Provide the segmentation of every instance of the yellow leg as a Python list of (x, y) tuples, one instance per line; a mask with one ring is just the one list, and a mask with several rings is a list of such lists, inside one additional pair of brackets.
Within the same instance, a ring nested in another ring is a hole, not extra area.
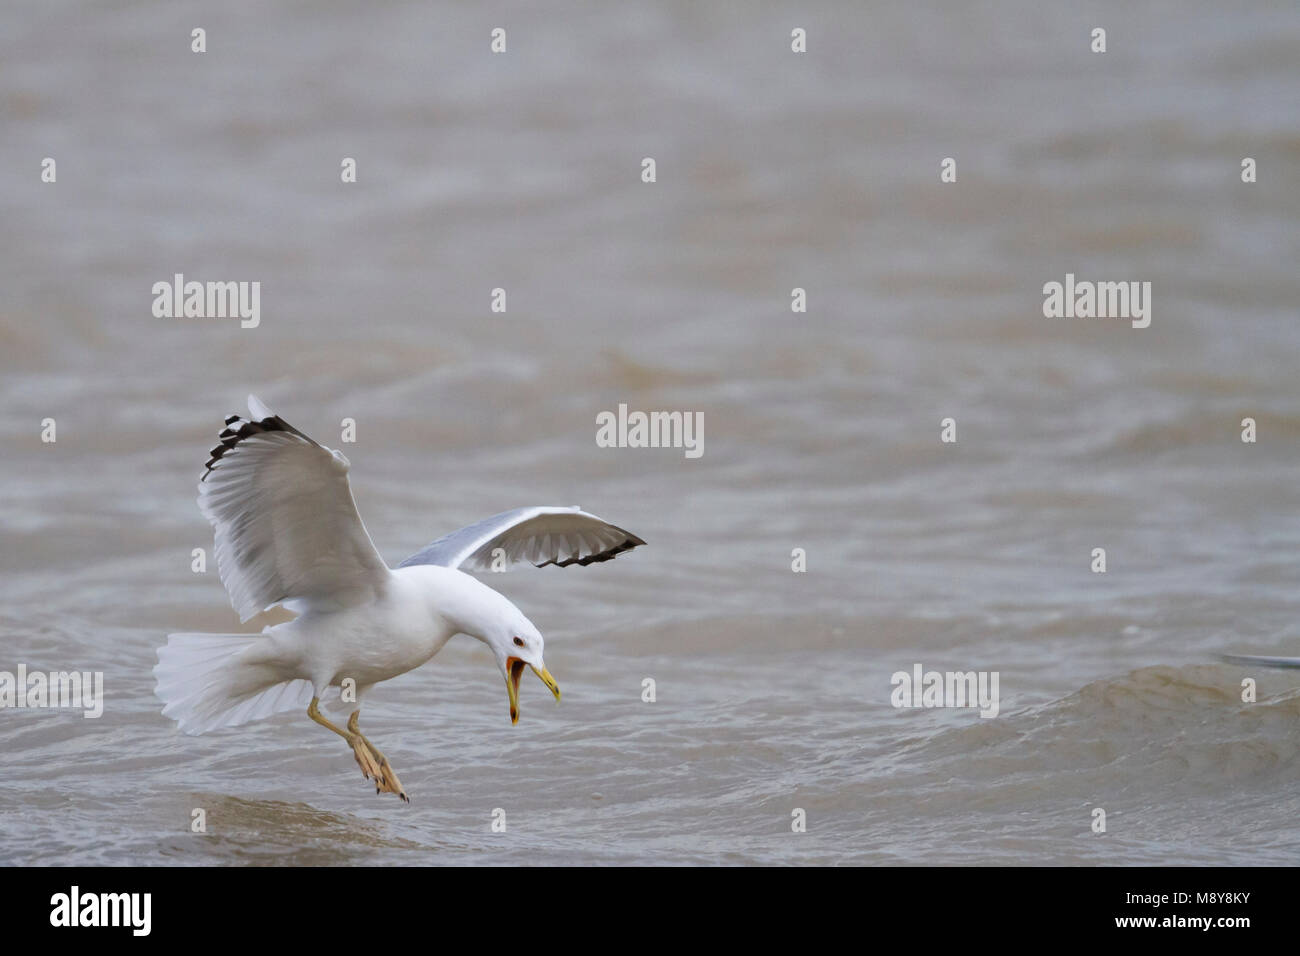
[(383, 754), (362, 735), (358, 729), (359, 709), (351, 715), (347, 730), (343, 730), (323, 716), (319, 710), (319, 698), (313, 697), (308, 709), (308, 716), (314, 721), (344, 738), (351, 748), (364, 777), (376, 781), (376, 793), (389, 792), (396, 794), (405, 802), (410, 802), (400, 782)]
[(351, 735), (334, 724), (321, 714), (318, 707), (319, 701), (318, 697), (313, 697), (311, 701), (307, 712), (309, 717), (314, 721), (341, 736), (351, 744)]
[(375, 778), (383, 791), (397, 794), (404, 802), (409, 802), (401, 783), (385, 755), (371, 742), (362, 734), (359, 728), (359, 709), (351, 714), (347, 727), (349, 731), (355, 735), (369, 752), (372, 761), (377, 761), (379, 772)]

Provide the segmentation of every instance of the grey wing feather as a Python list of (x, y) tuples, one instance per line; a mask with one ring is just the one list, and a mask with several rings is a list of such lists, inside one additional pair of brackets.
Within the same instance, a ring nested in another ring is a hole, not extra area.
[(540, 567), (552, 564), (563, 567), (572, 564), (586, 565), (609, 560), (623, 552), (645, 543), (642, 539), (576, 507), (534, 506), (504, 512), (479, 521), (439, 539), (404, 560), (399, 567), (425, 564), (484, 571), (526, 560)]
[(341, 453), (323, 447), (276, 415), (254, 396), (249, 396), (250, 418), (228, 416), (199, 483), (199, 507), (213, 526), (219, 574), (242, 621), (277, 603), (300, 611), (307, 601), (334, 608), (369, 601), (385, 587), (389, 572), (358, 516), (347, 476), (349, 463)]

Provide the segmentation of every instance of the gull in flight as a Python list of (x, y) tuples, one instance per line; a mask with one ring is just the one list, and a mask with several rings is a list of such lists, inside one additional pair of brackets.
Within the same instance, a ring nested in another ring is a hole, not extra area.
[[(362, 697), (370, 687), (427, 663), (458, 632), (476, 638), (490, 647), (506, 680), (512, 724), (519, 719), (519, 683), (525, 667), (531, 668), (558, 700), (561, 691), (543, 662), (543, 635), (509, 600), (462, 570), (497, 570), (524, 559), (538, 566), (600, 563), (646, 542), (576, 507), (534, 506), (503, 512), (442, 537), (390, 569), (376, 550), (358, 514), (347, 477), (350, 463), (340, 451), (327, 449), (284, 421), (254, 396), (249, 396), (250, 417), (228, 416), (199, 483), (198, 507), (213, 526), (218, 573), (242, 622), (277, 604), (297, 613), (294, 619), (253, 634), (174, 633), (158, 652), (156, 693), (165, 705), (162, 711), (190, 735), (236, 726), (306, 704), (309, 718), (344, 738), (376, 792), (389, 792), (409, 801), (386, 756), (361, 733), (358, 724)], [(320, 702), (329, 687), (354, 689), (348, 723), (341, 728), (320, 713)]]

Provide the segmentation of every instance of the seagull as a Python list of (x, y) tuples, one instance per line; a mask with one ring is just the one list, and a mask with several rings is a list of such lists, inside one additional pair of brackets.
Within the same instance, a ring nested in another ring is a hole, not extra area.
[[(228, 416), (199, 483), (198, 507), (213, 527), (219, 576), (242, 623), (277, 604), (296, 613), (296, 618), (252, 634), (173, 633), (158, 651), (156, 694), (164, 703), (162, 713), (191, 735), (237, 726), (306, 705), (308, 717), (343, 738), (377, 793), (392, 793), (410, 802), (386, 756), (362, 734), (358, 724), (362, 698), (371, 687), (425, 664), (457, 634), (467, 634), (489, 646), (506, 681), (512, 725), (519, 720), (519, 684), (525, 667), (531, 668), (559, 701), (560, 689), (543, 662), (543, 635), (508, 599), (465, 572), (503, 570), (522, 559), (539, 566), (601, 563), (646, 543), (640, 538), (576, 507), (531, 506), (503, 512), (441, 537), (391, 569), (381, 558), (358, 514), (348, 481), (349, 459), (307, 437), (250, 394), (248, 418)], [(340, 705), (353, 707), (345, 729), (320, 712), (320, 699), (333, 687), (340, 688)]]

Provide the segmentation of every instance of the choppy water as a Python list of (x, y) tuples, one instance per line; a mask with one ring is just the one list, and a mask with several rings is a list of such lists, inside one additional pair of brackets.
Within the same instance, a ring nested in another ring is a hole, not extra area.
[[(104, 670), (108, 700), (98, 721), (65, 711), (0, 710), (0, 863), (1294, 863), (1300, 844), (1300, 673), (1260, 672), (1260, 702), (1240, 702), (1241, 669), (1212, 663), (1219, 650), (1300, 655), (1298, 228), (1300, 208), (1300, 16), (1293, 4), (1122, 4), (1065, 14), (1036, 4), (740, 5), (545, 6), (312, 3), (231, 11), (162, 3), (26, 5), (5, 11), (0, 36), (0, 441), (0, 668)], [(353, 490), (375, 541), (391, 563), (461, 523), (522, 503), (580, 503), (651, 542), (607, 565), (491, 577), (547, 635), (547, 662), (566, 692), (558, 708), (530, 677), (515, 728), (489, 652), (467, 638), (371, 696), (366, 721), (414, 798), (409, 808), (372, 794), (342, 744), (298, 714), (196, 740), (177, 734), (152, 695), (153, 653), (169, 631), (238, 629), (215, 573), (191, 574), (190, 549), (212, 543), (192, 489), (217, 426), (252, 389), (308, 434), (337, 446), (340, 419), (354, 417)], [(1066, 275), (1153, 283), (1153, 325), (1042, 318), (1042, 285)], [(704, 412), (706, 454), (596, 448), (594, 415), (617, 404)], [(174, 275), (262, 282), (262, 325), (152, 317), (150, 286)], [(913, 667), (1000, 672), (1001, 714), (891, 708), (889, 676)], [(487, 53), (491, 27), (508, 28), (508, 54)], [(1110, 53), (1086, 51), (1094, 25), (1107, 27)], [(789, 53), (791, 27), (808, 29), (810, 53)], [(958, 419), (957, 445), (938, 443), (940, 418)], [(359, 183), (339, 183), (341, 157), (358, 158)], [(958, 159), (957, 184), (937, 182), (942, 157)], [(206, 27), (209, 53), (188, 52), (192, 27)], [(1258, 444), (1237, 440), (1244, 416), (1258, 419)], [(809, 290), (806, 316), (788, 309), (793, 286)], [(1257, 159), (1259, 183), (1240, 183), (1241, 157)], [(639, 182), (642, 157), (657, 158), (658, 183)], [(1089, 573), (1092, 548), (1107, 548), (1108, 573)], [(506, 315), (487, 309), (495, 286), (509, 290)], [(42, 157), (57, 159), (57, 184), (39, 182)], [(207, 835), (187, 832), (196, 807), (208, 811)], [(1108, 833), (1090, 833), (1092, 808), (1107, 810)], [(808, 833), (790, 833), (792, 808), (806, 809)], [(808, 573), (790, 572), (794, 547), (807, 549)], [(57, 420), (57, 443), (39, 441), (45, 417)], [(499, 806), (509, 831), (488, 830)]]

